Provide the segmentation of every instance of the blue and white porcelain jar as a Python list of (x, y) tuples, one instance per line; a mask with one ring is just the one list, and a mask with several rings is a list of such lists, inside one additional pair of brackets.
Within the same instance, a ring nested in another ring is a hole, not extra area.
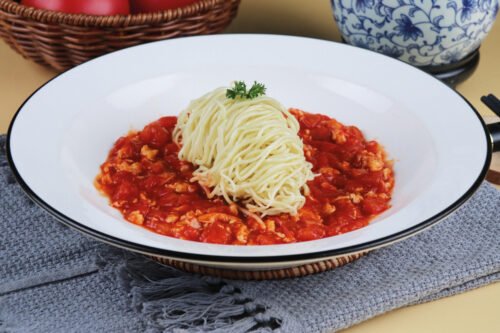
[(441, 66), (458, 62), (477, 49), (491, 28), (496, 17), (499, 7), (498, 0), (331, 0), (335, 19), (345, 41), (350, 44), (382, 53), (402, 60), (416, 66)]

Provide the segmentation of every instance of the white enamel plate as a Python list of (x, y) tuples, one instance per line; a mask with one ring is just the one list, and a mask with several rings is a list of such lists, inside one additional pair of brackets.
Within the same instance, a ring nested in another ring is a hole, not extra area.
[[(19, 181), (30, 197), (61, 221), (91, 236), (114, 245), (143, 253), (203, 264), (242, 269), (257, 269), (285, 267), (363, 251), (386, 245), (414, 234), (442, 219), (461, 205), (481, 183), (490, 161), (491, 143), (483, 123), (475, 110), (458, 94), (442, 83), (421, 71), (399, 61), (368, 51), (332, 42), (296, 37), (261, 35), (218, 35), (213, 36), (184, 38), (153, 43), (122, 50), (93, 60), (61, 74), (34, 93), (20, 108), (9, 129), (8, 150), (10, 163)], [(282, 245), (258, 246), (232, 246), (201, 243), (176, 239), (156, 234), (126, 221), (93, 186), (93, 181), (115, 140), (132, 129), (138, 129), (164, 115), (176, 115), (193, 99), (219, 86), (227, 85), (234, 80), (258, 81), (266, 84), (268, 95), (278, 99), (286, 106), (324, 114), (360, 128), (368, 139), (377, 139), (395, 161), (396, 182), (391, 208), (366, 227), (346, 234), (313, 241)]]

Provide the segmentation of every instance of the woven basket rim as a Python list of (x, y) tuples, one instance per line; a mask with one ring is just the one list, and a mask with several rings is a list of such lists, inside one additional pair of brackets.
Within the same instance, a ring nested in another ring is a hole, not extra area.
[(143, 13), (124, 15), (115, 15), (109, 16), (101, 15), (73, 14), (41, 9), (25, 6), (12, 0), (0, 0), (0, 15), (4, 12), (42, 23), (53, 24), (63, 24), (75, 26), (90, 27), (113, 27), (122, 26), (145, 25), (155, 23), (172, 21), (208, 11), (217, 5), (226, 1), (234, 2), (240, 0), (199, 0), (186, 6), (168, 10), (150, 13)]

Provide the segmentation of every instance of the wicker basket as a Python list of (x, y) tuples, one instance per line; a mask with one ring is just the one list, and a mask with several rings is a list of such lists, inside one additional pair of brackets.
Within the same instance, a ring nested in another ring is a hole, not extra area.
[(240, 0), (201, 0), (185, 7), (161, 12), (128, 15), (104, 16), (69, 14), (26, 7), (12, 0), (0, 0), (0, 35), (12, 48), (23, 56), (38, 63), (61, 71), (106, 53), (119, 49), (147, 42), (183, 36), (208, 34), (220, 32), (229, 24), (236, 15)]

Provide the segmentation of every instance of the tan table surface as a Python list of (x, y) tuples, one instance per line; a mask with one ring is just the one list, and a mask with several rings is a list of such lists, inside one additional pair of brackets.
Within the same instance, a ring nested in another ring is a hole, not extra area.
[[(379, 332), (390, 333), (394, 332), (417, 333), (448, 332), (461, 333), (476, 332), (487, 333), (500, 332), (500, 282), (462, 294), (424, 304), (396, 310), (367, 321), (344, 331), (346, 333), (375, 333)], [(334, 22), (328, 0), (243, 0), (238, 16), (227, 32), (270, 33), (307, 36), (338, 41), (340, 36)], [(24, 100), (38, 87), (57, 73), (53, 72), (23, 59), (8, 48), (4, 43), (0, 41), (0, 133), (5, 132), (12, 116)], [(500, 95), (500, 24), (497, 24), (481, 47), (481, 59), (478, 69), (470, 79), (457, 88), (484, 116), (493, 114), (479, 102), (480, 95), (491, 92)]]

